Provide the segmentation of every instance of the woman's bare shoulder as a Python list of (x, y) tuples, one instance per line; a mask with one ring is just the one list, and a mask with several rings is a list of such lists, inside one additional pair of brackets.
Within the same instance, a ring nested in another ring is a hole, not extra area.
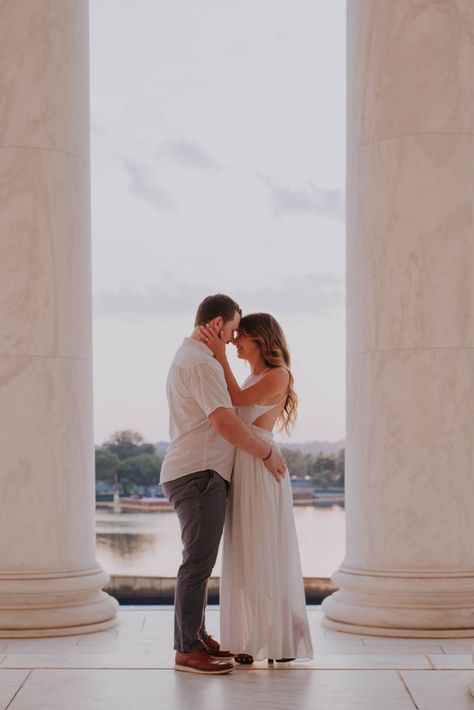
[(283, 384), (283, 385), (288, 383), (290, 378), (290, 374), (288, 369), (284, 367), (271, 367), (266, 374), (265, 372), (265, 377), (270, 381), (277, 382)]

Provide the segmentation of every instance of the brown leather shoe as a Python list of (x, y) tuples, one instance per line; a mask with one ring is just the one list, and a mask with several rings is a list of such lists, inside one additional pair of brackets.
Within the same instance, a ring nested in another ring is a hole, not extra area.
[(236, 655), (229, 651), (224, 651), (220, 649), (220, 644), (214, 639), (209, 635), (206, 639), (201, 639), (204, 644), (208, 650), (209, 654), (215, 658), (222, 659), (232, 659)]
[(209, 654), (207, 650), (202, 649), (189, 652), (176, 652), (174, 669), (176, 670), (208, 675), (215, 674), (226, 674), (234, 670), (233, 663), (226, 663), (213, 658)]

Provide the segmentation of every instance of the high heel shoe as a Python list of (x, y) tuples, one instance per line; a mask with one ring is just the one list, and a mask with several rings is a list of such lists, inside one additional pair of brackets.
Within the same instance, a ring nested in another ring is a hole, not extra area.
[(295, 658), (279, 658), (281, 659), (268, 659), (268, 663), (274, 663), (274, 660), (278, 663), (290, 662), (295, 660)]
[(254, 663), (254, 659), (252, 655), (243, 653), (239, 653), (234, 656), (234, 660), (238, 663), (242, 665), (250, 665)]

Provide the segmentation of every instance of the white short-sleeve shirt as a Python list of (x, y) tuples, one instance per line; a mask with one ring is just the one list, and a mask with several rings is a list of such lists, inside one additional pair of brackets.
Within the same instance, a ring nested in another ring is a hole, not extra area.
[(215, 471), (229, 482), (231, 478), (235, 449), (230, 443), (218, 434), (208, 418), (215, 410), (222, 407), (233, 409), (222, 368), (206, 345), (191, 338), (185, 338), (173, 359), (167, 379), (167, 395), (169, 407), (169, 426), (171, 443), (162, 465), (160, 482), (165, 483), (191, 473), (211, 469)]

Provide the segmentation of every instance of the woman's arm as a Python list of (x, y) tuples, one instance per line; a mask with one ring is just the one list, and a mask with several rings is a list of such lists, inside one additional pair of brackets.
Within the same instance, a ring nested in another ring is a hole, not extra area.
[(212, 329), (201, 328), (206, 334), (205, 344), (209, 347), (223, 368), (226, 381), (233, 405), (238, 406), (256, 404), (271, 403), (274, 399), (276, 404), (283, 397), (288, 387), (289, 379), (289, 372), (283, 368), (271, 368), (255, 384), (245, 388), (240, 387), (233, 373), (226, 355), (226, 344)]

